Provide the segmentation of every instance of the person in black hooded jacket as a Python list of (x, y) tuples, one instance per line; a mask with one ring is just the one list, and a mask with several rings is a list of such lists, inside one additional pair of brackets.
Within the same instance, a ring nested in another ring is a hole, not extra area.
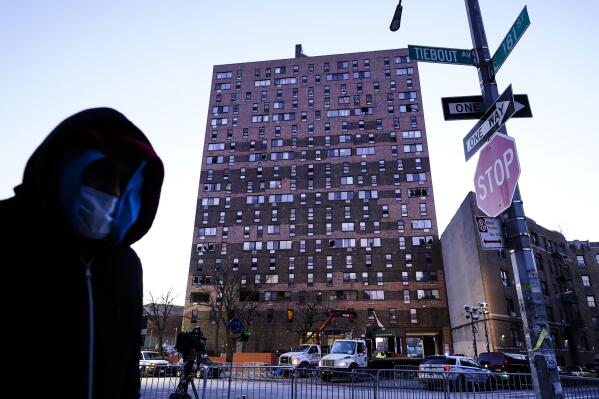
[(157, 210), (163, 178), (163, 165), (145, 135), (122, 114), (110, 108), (97, 108), (79, 112), (59, 124), (35, 151), (27, 163), (22, 183), (16, 187), (14, 197), (0, 202), (0, 246), (5, 274), (2, 285), (3, 304), (10, 306), (11, 328), (4, 328), (4, 342), (19, 353), (23, 368), (20, 375), (33, 383), (19, 388), (41, 391), (62, 398), (138, 398), (140, 394), (139, 364), (143, 298), (141, 261), (129, 246), (144, 236), (151, 226)]

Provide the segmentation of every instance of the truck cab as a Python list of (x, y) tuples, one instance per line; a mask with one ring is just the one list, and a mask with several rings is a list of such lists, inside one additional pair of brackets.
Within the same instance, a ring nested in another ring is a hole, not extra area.
[(283, 353), (279, 358), (279, 365), (286, 366), (292, 366), (295, 368), (306, 368), (318, 366), (322, 353), (320, 345), (312, 344), (306, 344), (298, 347), (289, 352)]
[(337, 370), (338, 371), (352, 371), (355, 369), (362, 367), (367, 367), (367, 353), (365, 340), (359, 339), (344, 339), (342, 340), (336, 340), (332, 345), (330, 353), (322, 357), (319, 364), (319, 368), (324, 372)]

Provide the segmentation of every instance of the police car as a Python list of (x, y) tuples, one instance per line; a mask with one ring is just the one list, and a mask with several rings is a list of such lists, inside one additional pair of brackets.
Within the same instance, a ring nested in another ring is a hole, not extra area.
[(457, 390), (461, 390), (473, 386), (479, 387), (490, 384), (491, 378), (491, 371), (484, 368), (473, 359), (465, 356), (457, 355), (438, 355), (426, 357), (419, 365), (418, 379), (423, 383), (429, 387), (441, 384), (442, 382), (447, 381)]

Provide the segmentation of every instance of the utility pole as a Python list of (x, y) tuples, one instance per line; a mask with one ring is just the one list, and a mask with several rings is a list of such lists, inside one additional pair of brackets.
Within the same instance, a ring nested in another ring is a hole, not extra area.
[(474, 358), (478, 361), (478, 354), (476, 334), (478, 331), (476, 327), (474, 321), (478, 322), (480, 315), (479, 310), (476, 306), (464, 305), (464, 311), (465, 311), (464, 315), (466, 319), (471, 321), (471, 329), (473, 338), (473, 342)]
[[(534, 388), (536, 397), (547, 399), (558, 399), (563, 397), (553, 345), (550, 339), (536, 351), (531, 350), (543, 329), (549, 330), (544, 306), (544, 302), (537, 270), (530, 244), (530, 240), (519, 187), (516, 188), (511, 206), (502, 215), (506, 228), (507, 244), (510, 249), (512, 266), (515, 278), (520, 310), (526, 345), (528, 350)], [(478, 73), (484, 109), (489, 108), (499, 96), (492, 63), (478, 0), (465, 0)], [(505, 126), (498, 131), (507, 135)]]
[[(506, 248), (510, 251), (526, 345), (528, 350), (535, 396), (544, 399), (562, 399), (563, 395), (552, 341), (549, 337), (549, 330), (539, 278), (531, 247), (527, 224), (519, 189), (516, 183), (520, 172), (514, 140), (506, 137), (505, 121), (515, 114), (514, 101), (511, 86), (500, 96), (498, 92), (495, 75), (530, 23), (526, 7), (522, 11), (495, 53), (491, 58), (478, 0), (465, 0), (473, 46), (473, 50), (416, 46), (408, 46), (411, 60), (476, 66), (478, 72), (482, 101), (482, 108), (487, 110), (480, 120), (464, 139), (466, 161), (486, 142), (493, 139), (497, 148), (505, 150), (500, 170), (508, 170), (509, 165), (513, 165), (514, 178), (502, 177), (501, 190), (495, 190), (503, 195), (496, 197), (485, 194), (479, 197), (478, 190), (480, 186), (485, 189), (484, 180), (477, 180), (477, 203), (480, 209), (490, 217), (501, 216), (505, 229)], [(400, 0), (390, 26), (391, 31), (399, 30), (402, 8)], [(479, 165), (487, 166), (489, 160), (500, 161), (491, 150), (479, 159)], [(491, 204), (484, 199), (492, 199)], [(500, 184), (495, 175), (496, 184)], [(465, 118), (451, 118), (446, 120)], [(511, 157), (505, 157), (509, 153)]]
[(472, 328), (473, 343), (474, 357), (477, 361), (478, 359), (478, 355), (477, 344), (476, 333), (478, 332), (475, 326), (474, 321), (475, 320), (471, 320), (471, 330)]
[(484, 302), (479, 302), (479, 306), (482, 314), (483, 316), (483, 321), (485, 330), (486, 348), (487, 352), (490, 352), (490, 347), (488, 334), (487, 321), (487, 315), (489, 314), (489, 310), (488, 303)]

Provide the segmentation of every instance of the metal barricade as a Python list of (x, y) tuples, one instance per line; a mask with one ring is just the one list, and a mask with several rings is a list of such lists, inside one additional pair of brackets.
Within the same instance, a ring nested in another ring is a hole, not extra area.
[[(404, 366), (383, 370), (357, 369), (350, 372), (336, 369), (317, 369), (305, 368), (297, 369), (290, 366), (220, 366), (202, 366), (195, 371), (193, 380), (198, 399), (408, 399), (412, 398), (425, 399), (473, 398), (514, 399), (535, 398), (531, 374), (522, 374), (492, 373), (485, 370), (470, 373), (451, 371), (422, 371), (412, 366)], [(168, 399), (178, 386), (180, 379), (172, 370), (141, 369), (141, 397), (145, 399)], [(599, 378), (560, 376), (565, 399), (599, 399)], [(192, 399), (195, 399), (191, 386), (188, 392)]]
[(179, 367), (172, 365), (167, 366), (158, 366), (140, 367), (140, 385), (141, 397), (147, 399), (157, 399), (168, 398), (169, 394), (175, 391), (180, 378)]
[(595, 399), (599, 398), (599, 378), (567, 376), (560, 376), (560, 380), (562, 387), (565, 399), (573, 398), (580, 399)]
[(208, 380), (204, 399), (269, 399), (282, 398), (295, 399), (340, 398), (363, 399), (375, 399), (376, 378), (372, 374), (360, 372), (323, 371), (308, 368), (296, 369), (292, 367), (270, 366), (249, 367), (245, 366), (233, 366), (232, 368), (224, 367), (226, 375), (222, 378), (215, 380)]

